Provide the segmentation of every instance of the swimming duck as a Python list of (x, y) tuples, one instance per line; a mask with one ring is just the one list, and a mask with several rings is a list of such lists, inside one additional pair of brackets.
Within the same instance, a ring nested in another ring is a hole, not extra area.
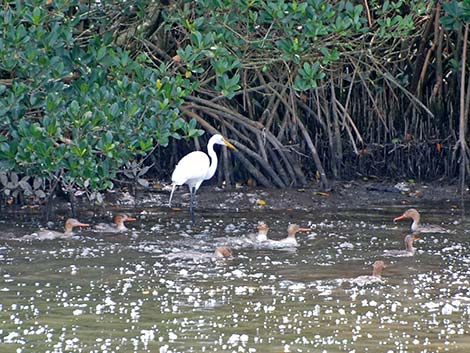
[(109, 224), (110, 223), (100, 223), (94, 226), (94, 231), (113, 233), (120, 232), (124, 232), (128, 230), (129, 229), (125, 226), (124, 222), (131, 221), (136, 221), (136, 218), (131, 217), (125, 214), (119, 214), (114, 217), (113, 223)]
[(208, 253), (196, 251), (178, 251), (166, 254), (160, 256), (169, 259), (186, 259), (196, 261), (205, 261), (217, 259), (230, 258), (234, 256), (230, 248), (226, 246), (218, 246), (213, 253)]
[(64, 232), (60, 232), (52, 230), (41, 230), (30, 235), (31, 236), (26, 236), (31, 239), (51, 240), (61, 238), (68, 238), (74, 235), (73, 228), (76, 227), (87, 227), (91, 225), (82, 223), (76, 219), (70, 218), (66, 220), (64, 228)]
[(296, 239), (296, 234), (299, 232), (308, 232), (312, 230), (308, 228), (301, 228), (299, 225), (295, 224), (290, 224), (287, 229), (287, 233), (288, 233), (287, 237), (279, 240), (275, 240), (267, 239), (266, 241), (262, 242), (262, 245), (265, 245), (271, 247), (297, 247), (298, 243)]
[(233, 254), (230, 248), (226, 246), (218, 246), (214, 252), (213, 256), (217, 258), (228, 258), (233, 256)]
[(420, 224), (420, 213), (416, 209), (412, 208), (405, 211), (401, 216), (394, 218), (394, 221), (399, 221), (399, 220), (411, 218), (413, 221), (411, 227), (411, 232), (432, 233), (447, 233), (448, 231), (442, 227), (434, 225), (426, 225), (424, 226)]
[(363, 275), (350, 280), (349, 281), (350, 283), (355, 285), (362, 286), (369, 284), (375, 283), (379, 283), (383, 282), (381, 275), (382, 271), (388, 266), (383, 262), (384, 261), (378, 260), (374, 262), (372, 275)]
[(412, 256), (416, 253), (416, 249), (413, 245), (414, 241), (421, 239), (414, 234), (410, 234), (405, 237), (404, 241), (405, 245), (405, 250), (386, 250), (384, 255), (387, 256)]

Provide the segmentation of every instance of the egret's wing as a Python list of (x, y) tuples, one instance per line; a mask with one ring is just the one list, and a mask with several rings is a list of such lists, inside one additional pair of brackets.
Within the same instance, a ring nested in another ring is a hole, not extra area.
[(181, 159), (176, 166), (173, 172), (172, 177), (172, 182), (178, 185), (182, 185), (189, 182), (197, 183), (198, 181), (202, 182), (205, 178), (206, 174), (209, 169), (210, 163), (209, 157), (203, 152), (199, 151), (195, 151), (188, 154)]

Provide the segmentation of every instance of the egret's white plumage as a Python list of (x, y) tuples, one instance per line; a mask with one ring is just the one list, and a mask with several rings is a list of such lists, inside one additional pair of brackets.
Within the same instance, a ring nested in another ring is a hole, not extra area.
[(213, 177), (217, 168), (218, 160), (217, 155), (214, 150), (214, 144), (225, 145), (233, 149), (236, 148), (222, 136), (218, 134), (216, 134), (209, 139), (207, 147), (208, 154), (200, 151), (195, 151), (188, 154), (181, 159), (176, 166), (172, 174), (172, 188), (169, 201), (170, 208), (175, 187), (180, 185), (187, 184), (190, 191), (190, 211), (193, 224), (194, 222), (194, 216), (193, 207), (194, 197), (198, 189), (204, 180), (207, 180)]
[[(210, 160), (207, 154), (201, 151), (194, 151), (183, 157), (178, 163), (172, 175), (172, 180), (173, 184), (180, 185), (186, 184), (191, 187), (193, 186), (197, 188), (201, 185), (202, 181), (206, 180), (212, 177), (215, 172), (215, 167), (212, 172), (209, 170), (210, 166)], [(191, 170), (191, 174), (187, 172)], [(212, 164), (216, 167), (216, 164)]]

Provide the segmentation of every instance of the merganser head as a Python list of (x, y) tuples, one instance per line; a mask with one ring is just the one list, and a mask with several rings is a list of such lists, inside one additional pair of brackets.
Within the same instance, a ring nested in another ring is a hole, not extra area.
[(414, 241), (422, 239), (417, 236), (418, 235), (412, 234), (410, 234), (406, 236), (404, 240), (405, 244), (405, 247), (406, 251), (412, 252), (414, 253), (416, 249), (413, 246)]
[(136, 221), (136, 218), (130, 217), (128, 215), (124, 214), (119, 214), (114, 217), (114, 224), (119, 225), (120, 225), (127, 221)]
[(383, 270), (384, 269), (388, 266), (383, 262), (384, 261), (378, 260), (374, 262), (373, 267), (373, 271), (372, 276), (379, 277), (381, 277), (381, 274)]
[(287, 229), (288, 235), (288, 237), (295, 237), (295, 235), (299, 232), (308, 232), (312, 229), (306, 228), (302, 228), (298, 225), (296, 224), (290, 224)]
[(419, 221), (420, 223), (420, 216), (419, 212), (415, 209), (412, 208), (407, 210), (400, 216), (395, 218), (394, 221), (396, 221), (408, 218), (414, 219), (411, 226), (411, 230), (414, 232), (418, 232), (420, 228)]
[(420, 215), (418, 211), (416, 209), (412, 208), (407, 210), (400, 216), (395, 218), (394, 221), (396, 221), (409, 218), (413, 219), (415, 221), (419, 221), (420, 217)]
[(259, 242), (263, 242), (268, 240), (267, 235), (269, 230), (269, 226), (263, 221), (259, 221), (257, 226), (258, 234), (256, 234), (256, 240)]
[(269, 229), (269, 228), (268, 224), (263, 221), (259, 221), (261, 222), (258, 222), (257, 228), (259, 232), (267, 233)]
[(76, 219), (72, 218), (68, 218), (65, 224), (65, 232), (70, 232), (72, 231), (74, 227), (87, 227), (91, 225), (83, 223), (82, 223)]
[(226, 246), (220, 246), (218, 247), (217, 247), (214, 253), (215, 257), (220, 258), (226, 258), (234, 256), (230, 248)]

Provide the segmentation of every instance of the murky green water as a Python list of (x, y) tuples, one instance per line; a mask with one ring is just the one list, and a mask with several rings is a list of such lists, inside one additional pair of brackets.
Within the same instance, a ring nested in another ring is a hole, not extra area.
[[(186, 213), (169, 213), (165, 210), (130, 212), (141, 220), (132, 224), (134, 230), (122, 236), (97, 235), (84, 229), (82, 240), (18, 241), (9, 238), (30, 233), (35, 230), (12, 221), (12, 216), (0, 218), (0, 352), (324, 352), (470, 352), (470, 268), (469, 220), (446, 205), (415, 205), (421, 210), (424, 222), (441, 224), (453, 232), (446, 234), (423, 234), (417, 243), (418, 253), (413, 257), (383, 257), (384, 249), (401, 249), (408, 222), (394, 225), (391, 220), (407, 208), (401, 206), (372, 209), (333, 210), (314, 214), (299, 211), (283, 212), (264, 211), (231, 213), (222, 211), (199, 213), (199, 227), (192, 233), (186, 226)], [(269, 237), (278, 239), (284, 237), (287, 224), (294, 222), (313, 228), (311, 233), (297, 235), (301, 246), (293, 251), (259, 248), (241, 244), (235, 246), (235, 259), (199, 262), (164, 258), (160, 255), (176, 250), (196, 250), (210, 253), (219, 244), (232, 243), (234, 239), (254, 231), (258, 220), (266, 220), (271, 226)], [(383, 273), (384, 283), (358, 287), (339, 280), (371, 273), (371, 263), (381, 258), (389, 265)]]

